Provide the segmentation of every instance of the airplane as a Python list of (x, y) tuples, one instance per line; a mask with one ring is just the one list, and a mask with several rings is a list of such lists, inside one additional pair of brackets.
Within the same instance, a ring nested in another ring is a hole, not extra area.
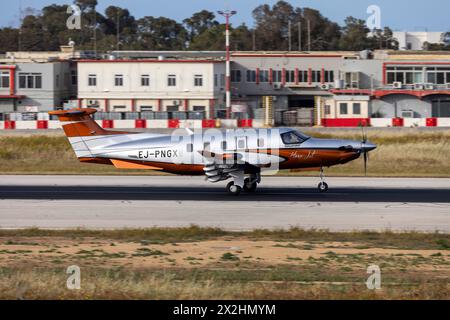
[(113, 165), (119, 169), (136, 169), (153, 170), (182, 175), (205, 175), (207, 181), (214, 183), (231, 179), (226, 188), (227, 193), (238, 196), (242, 191), (253, 193), (261, 182), (261, 175), (266, 171), (291, 169), (320, 171), (320, 182), (317, 189), (321, 192), (328, 192), (329, 186), (325, 181), (323, 168), (344, 164), (364, 156), (364, 166), (367, 173), (368, 153), (376, 148), (375, 144), (368, 142), (364, 132), (362, 141), (334, 139), (319, 139), (308, 136), (297, 130), (286, 128), (258, 129), (231, 129), (227, 130), (211, 129), (196, 133), (189, 129), (182, 132), (176, 131), (170, 135), (104, 130), (91, 116), (98, 110), (91, 108), (76, 108), (76, 109), (52, 111), (50, 115), (57, 116), (74, 151), (80, 162)]

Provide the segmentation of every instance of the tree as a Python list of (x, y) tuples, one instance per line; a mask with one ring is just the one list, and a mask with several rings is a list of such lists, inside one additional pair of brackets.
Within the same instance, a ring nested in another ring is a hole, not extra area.
[(45, 36), (42, 24), (38, 16), (29, 15), (24, 18), (22, 25), (21, 32), (21, 50), (32, 51), (44, 51), (49, 47), (45, 42)]
[(372, 37), (375, 48), (374, 46), (372, 49), (387, 49), (398, 50), (399, 44), (397, 40), (393, 37), (393, 33), (391, 29), (389, 27), (385, 27), (383, 30), (379, 29), (376, 29), (373, 33)]
[(140, 49), (147, 50), (184, 50), (188, 39), (187, 31), (182, 25), (174, 20), (163, 17), (156, 18), (151, 16), (147, 16), (137, 21), (137, 29), (139, 36), (138, 40)]
[(340, 50), (359, 51), (375, 48), (375, 44), (373, 38), (369, 38), (368, 35), (370, 31), (367, 27), (365, 21), (363, 20), (352, 17), (347, 17), (345, 21), (345, 25), (343, 29), (343, 33), (339, 43)]
[(300, 48), (299, 39), (299, 23), (301, 26), (302, 49), (309, 49), (309, 43), (311, 50), (332, 50), (336, 48), (341, 34), (339, 25), (322, 16), (319, 11), (308, 8), (296, 8), (284, 1), (278, 1), (272, 8), (268, 5), (262, 5), (256, 8), (253, 12), (256, 26), (255, 31), (256, 35), (257, 49), (262, 50), (289, 50), (289, 24), (291, 27), (290, 33), (291, 37), (291, 49), (294, 50)]
[(68, 29), (66, 23), (68, 15), (67, 14), (67, 5), (61, 5), (61, 6), (53, 4), (54, 5), (48, 6), (43, 8), (41, 16), (39, 16), (44, 32), (45, 43), (47, 44), (47, 51), (59, 50), (60, 45), (63, 43), (67, 43), (70, 37)]
[(13, 51), (18, 51), (19, 37), (19, 30), (17, 29), (11, 28), (7, 27), (9, 28), (4, 28), (0, 29), (0, 53), (3, 53)]
[(253, 12), (253, 16), (255, 21), (255, 30), (257, 38), (257, 47), (261, 50), (287, 50), (288, 48), (287, 38), (288, 30), (288, 21), (296, 20), (294, 9), (290, 4), (285, 1), (278, 1), (272, 8), (266, 4), (258, 6)]
[(241, 25), (231, 31), (231, 41), (233, 45), (233, 50), (238, 51), (251, 51), (253, 48), (253, 33), (245, 24), (241, 24)]
[(201, 11), (193, 14), (193, 16), (189, 18), (183, 20), (183, 23), (189, 32), (189, 40), (191, 41), (197, 36), (203, 33), (207, 30), (219, 25), (219, 22), (215, 20), (215, 16), (212, 12), (205, 10)]
[(114, 6), (109, 6), (105, 11), (105, 18), (100, 28), (102, 32), (105, 36), (109, 38), (110, 34), (115, 36), (114, 41), (116, 43), (115, 47), (117, 47), (117, 31), (119, 31), (119, 41), (120, 49), (129, 49), (133, 47), (133, 44), (136, 40), (136, 36), (137, 24), (134, 16), (130, 15), (129, 10)]

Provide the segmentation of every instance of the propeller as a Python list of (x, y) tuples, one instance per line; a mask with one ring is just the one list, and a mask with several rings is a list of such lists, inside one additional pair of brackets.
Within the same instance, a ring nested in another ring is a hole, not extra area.
[(364, 162), (364, 172), (365, 176), (367, 176), (367, 172), (369, 156), (369, 153), (365, 147), (366, 147), (367, 139), (367, 133), (366, 126), (364, 125), (362, 125), (362, 135), (361, 150), (362, 154), (363, 152)]

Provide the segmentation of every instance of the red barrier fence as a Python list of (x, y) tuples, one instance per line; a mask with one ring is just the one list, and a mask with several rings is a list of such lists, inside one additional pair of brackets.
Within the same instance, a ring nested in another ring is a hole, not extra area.
[(344, 118), (340, 119), (322, 119), (322, 122), (323, 126), (328, 127), (351, 127), (366, 126), (370, 126), (370, 119), (368, 118)]

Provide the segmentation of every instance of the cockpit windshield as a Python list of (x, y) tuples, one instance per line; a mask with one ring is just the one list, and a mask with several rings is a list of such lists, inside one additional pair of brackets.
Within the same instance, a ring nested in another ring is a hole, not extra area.
[(281, 134), (281, 136), (283, 143), (287, 145), (294, 144), (300, 144), (304, 142), (310, 138), (310, 137), (300, 132), (296, 131), (292, 131), (285, 133)]

